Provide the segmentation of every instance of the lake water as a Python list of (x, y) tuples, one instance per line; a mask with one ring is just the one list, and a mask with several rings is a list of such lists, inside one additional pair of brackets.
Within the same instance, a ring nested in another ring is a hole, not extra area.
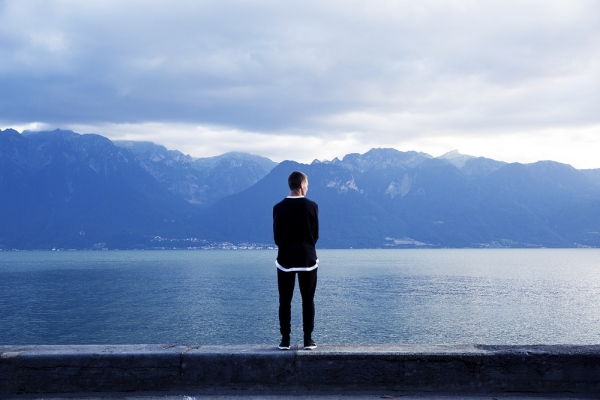
[[(498, 344), (600, 344), (600, 249), (458, 249), (416, 250), (319, 250), (320, 265), (316, 298), (316, 317), (314, 338), (317, 343), (377, 344), (400, 343), (449, 344), (466, 343)], [(277, 344), (279, 340), (277, 313), (275, 250), (216, 250), (212, 251), (87, 251), (65, 252), (0, 252), (0, 344), (115, 344), (160, 343), (207, 345), (212, 344)], [(293, 304), (292, 341), (302, 340), (299, 292), (297, 288)]]

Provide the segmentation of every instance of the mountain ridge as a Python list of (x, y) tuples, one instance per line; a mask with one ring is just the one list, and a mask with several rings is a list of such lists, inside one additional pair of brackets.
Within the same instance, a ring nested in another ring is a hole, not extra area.
[(301, 164), (294, 161), (274, 162), (263, 157), (242, 153), (229, 153), (200, 160), (150, 142), (113, 142), (102, 136), (61, 130), (21, 134), (7, 128), (0, 136), (0, 249), (93, 248), (187, 248), (214, 247), (214, 243), (260, 243), (262, 247), (272, 247), (272, 206), (288, 194), (287, 177), (296, 168), (308, 174), (310, 182), (309, 196), (320, 205), (321, 235), (319, 246), (328, 248), (547, 247), (599, 247), (600, 241), (600, 169), (578, 170), (569, 165), (548, 161), (527, 164), (509, 163), (451, 152), (439, 157), (412, 151), (404, 152), (389, 148), (372, 149), (363, 154), (353, 153), (338, 159)]

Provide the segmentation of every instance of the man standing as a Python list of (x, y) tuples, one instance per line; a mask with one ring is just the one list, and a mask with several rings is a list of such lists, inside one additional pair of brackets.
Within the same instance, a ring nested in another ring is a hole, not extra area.
[(280, 330), (282, 337), (279, 348), (283, 350), (290, 350), (291, 318), (291, 304), (297, 273), (302, 302), (302, 313), (304, 337), (304, 349), (313, 349), (317, 347), (312, 338), (315, 311), (314, 306), (314, 298), (317, 282), (317, 274), (318, 260), (315, 247), (319, 234), (318, 211), (318, 205), (305, 197), (308, 190), (308, 178), (304, 173), (295, 171), (288, 177), (288, 183), (290, 190), (289, 196), (284, 199), (273, 207), (273, 230), (275, 243), (278, 247), (278, 253), (276, 261), (278, 282), (279, 300), (279, 312)]

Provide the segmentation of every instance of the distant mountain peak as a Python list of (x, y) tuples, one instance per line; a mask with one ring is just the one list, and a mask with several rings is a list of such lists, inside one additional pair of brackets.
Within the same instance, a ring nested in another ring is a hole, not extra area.
[(4, 130), (0, 129), (0, 133), (4, 133), (8, 135), (9, 134), (16, 134), (14, 133), (18, 134), (19, 132), (11, 128), (8, 128), (3, 131)]
[(391, 167), (413, 167), (432, 157), (428, 154), (412, 151), (404, 152), (391, 148), (374, 148), (363, 154), (354, 153), (344, 156), (341, 162), (344, 167), (351, 170), (364, 171), (372, 169), (381, 169)]
[(164, 146), (147, 141), (114, 141), (115, 145), (126, 148), (135, 154), (142, 167), (170, 191), (193, 204), (201, 206), (207, 206), (224, 197), (245, 189), (255, 183), (267, 174), (277, 164), (267, 158), (243, 152), (229, 152), (218, 156), (203, 158), (193, 158), (176, 150), (169, 150)]
[(461, 154), (458, 150), (453, 150), (446, 153), (436, 158), (443, 159), (448, 161), (459, 169), (461, 169), (465, 165), (467, 161), (476, 157), (468, 155)]
[(249, 153), (244, 152), (232, 151), (217, 156), (202, 158), (198, 158), (194, 159), (194, 164), (197, 166), (201, 166), (204, 168), (214, 168), (218, 165), (228, 164), (233, 165), (241, 165), (245, 163), (250, 163), (255, 164), (264, 170), (265, 174), (277, 165), (277, 163), (267, 158)]
[(440, 156), (439, 158), (447, 159), (451, 159), (455, 158), (467, 156), (460, 153), (459, 150), (455, 149), (454, 149)]
[(38, 131), (24, 130), (22, 133), (23, 136), (36, 135), (56, 135), (77, 136), (81, 136), (81, 134), (68, 130), (54, 129), (56, 130), (48, 131)]
[(177, 150), (168, 150), (165, 146), (149, 141), (136, 141), (116, 140), (112, 142), (118, 147), (125, 148), (133, 152), (137, 156), (155, 163), (158, 162), (173, 162), (188, 163), (192, 161), (192, 157), (184, 154)]

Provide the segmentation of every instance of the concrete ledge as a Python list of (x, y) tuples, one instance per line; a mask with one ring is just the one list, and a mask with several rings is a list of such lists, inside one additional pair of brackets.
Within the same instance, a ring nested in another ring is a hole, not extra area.
[(0, 346), (0, 394), (32, 393), (137, 392), (203, 389), (367, 390), (378, 389), (410, 391), (478, 393), (527, 392), (532, 393), (600, 393), (600, 346), (495, 346), (473, 345), (405, 345), (345, 346), (323, 345), (312, 351), (299, 350), (281, 351), (274, 346), (217, 346), (141, 345), (89, 346)]

